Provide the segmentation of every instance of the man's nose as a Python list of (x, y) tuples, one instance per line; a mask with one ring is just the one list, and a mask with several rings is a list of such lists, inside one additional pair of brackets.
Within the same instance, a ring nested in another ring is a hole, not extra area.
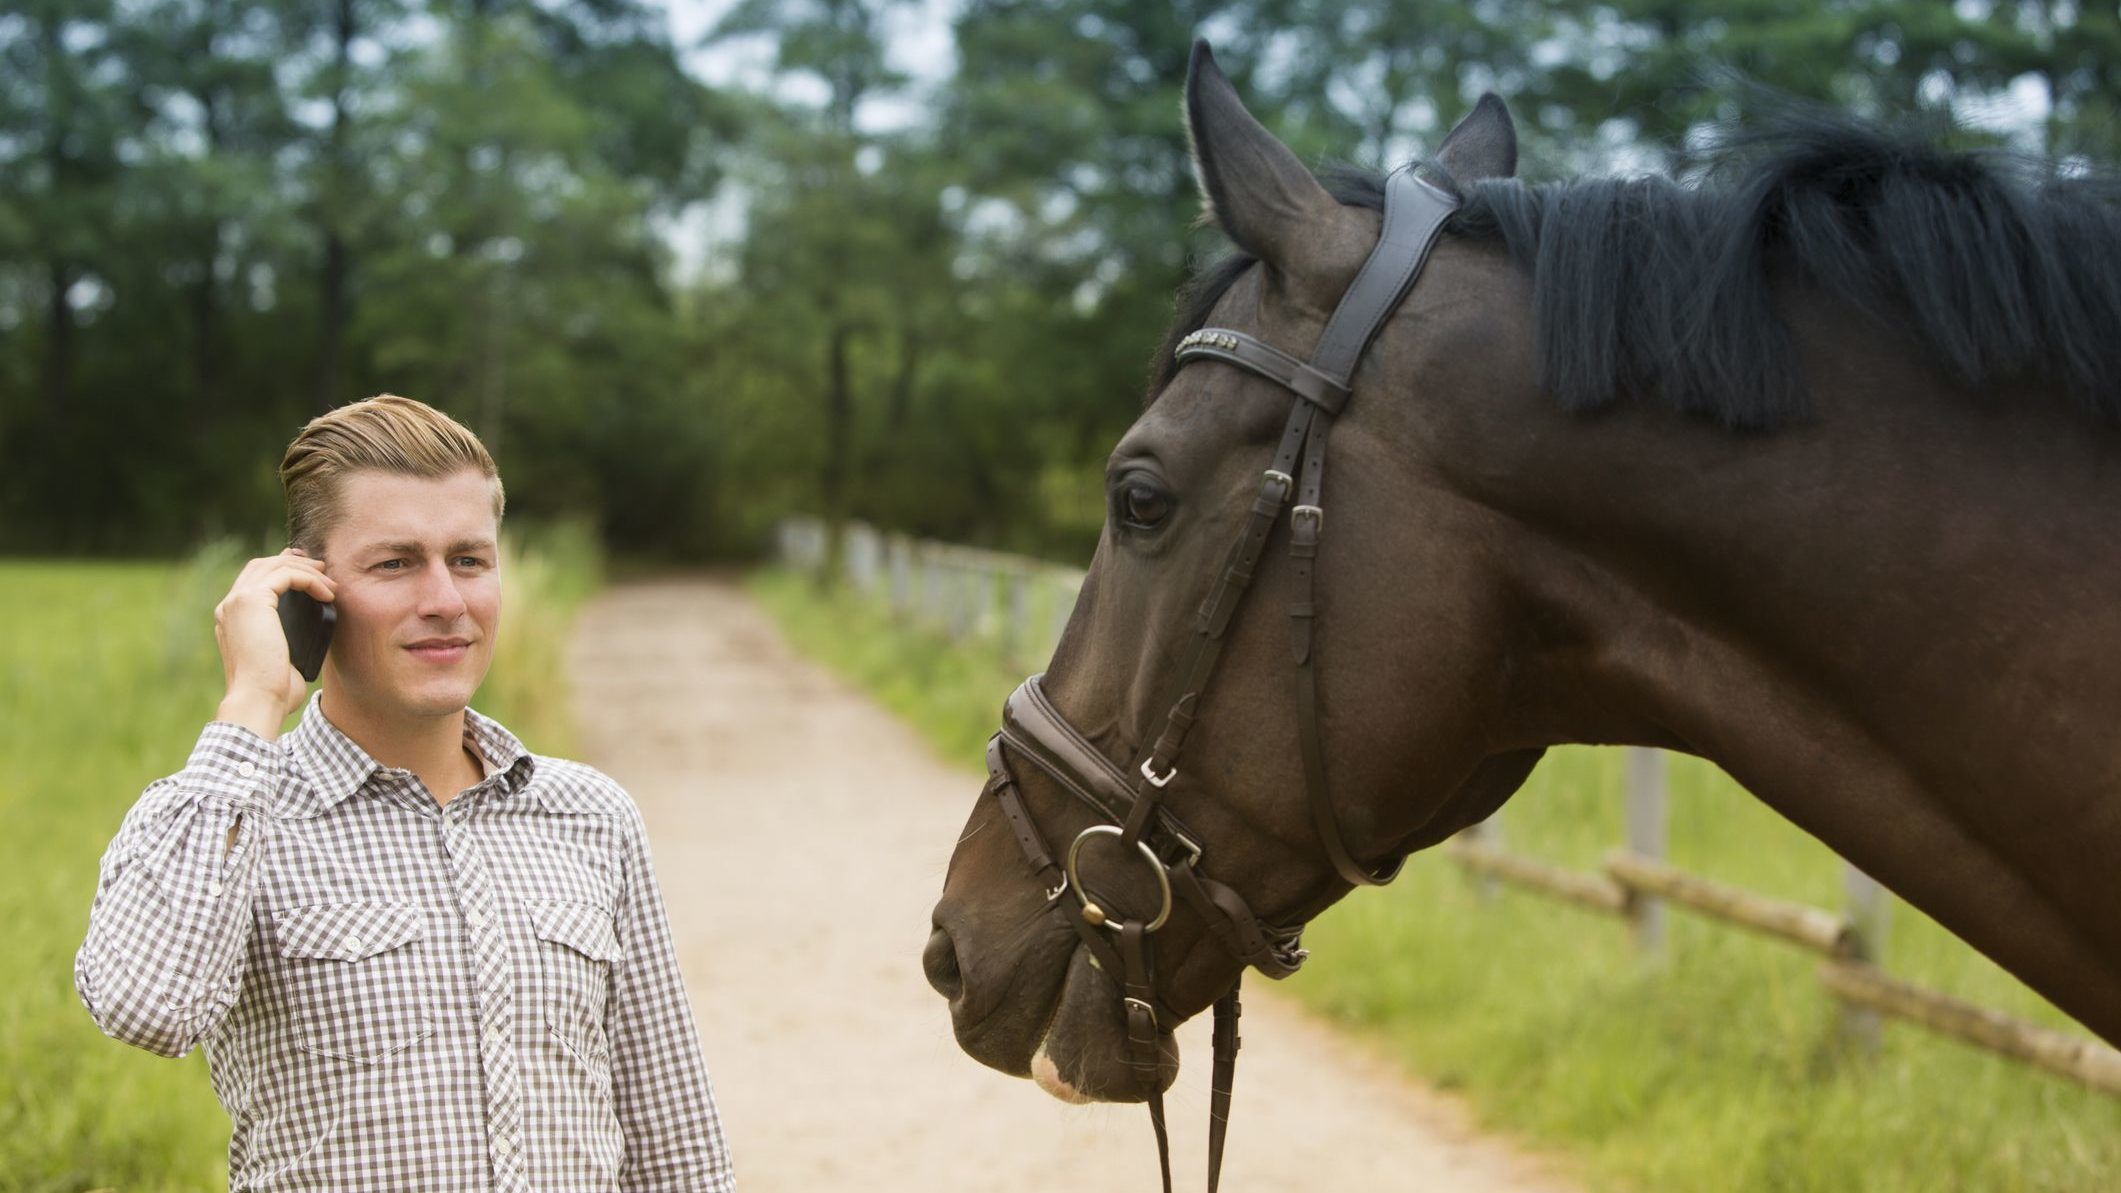
[(467, 604), (457, 586), (457, 578), (450, 570), (446, 561), (438, 561), (425, 568), (420, 585), (418, 613), (424, 617), (444, 618), (453, 620), (466, 612)]

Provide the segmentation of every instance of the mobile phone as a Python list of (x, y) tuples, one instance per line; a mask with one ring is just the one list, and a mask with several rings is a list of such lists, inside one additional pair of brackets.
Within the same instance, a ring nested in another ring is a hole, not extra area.
[(318, 601), (300, 589), (289, 589), (278, 596), (278, 611), (293, 665), (306, 681), (315, 682), (320, 674), (336, 621), (336, 612), (332, 605)]

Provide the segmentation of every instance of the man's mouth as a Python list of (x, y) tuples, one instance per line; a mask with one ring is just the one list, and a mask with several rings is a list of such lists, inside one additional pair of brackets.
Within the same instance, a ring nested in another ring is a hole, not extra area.
[(409, 645), (405, 648), (416, 658), (428, 663), (442, 665), (454, 663), (462, 659), (469, 650), (469, 640), (457, 638), (429, 640)]

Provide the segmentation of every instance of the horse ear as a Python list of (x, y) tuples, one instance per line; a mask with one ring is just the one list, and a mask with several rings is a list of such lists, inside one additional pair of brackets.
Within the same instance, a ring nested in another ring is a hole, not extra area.
[(1463, 184), (1484, 179), (1507, 178), (1514, 175), (1517, 152), (1517, 142), (1512, 119), (1502, 100), (1492, 92), (1483, 94), (1472, 110), (1449, 132), (1433, 159), (1455, 182)]
[(1192, 50), (1185, 96), (1186, 115), (1195, 173), (1203, 197), (1204, 219), (1218, 224), (1239, 247), (1275, 266), (1286, 263), (1296, 237), (1339, 206), (1292, 151), (1266, 130), (1251, 114), (1215, 62), (1207, 43), (1197, 39)]

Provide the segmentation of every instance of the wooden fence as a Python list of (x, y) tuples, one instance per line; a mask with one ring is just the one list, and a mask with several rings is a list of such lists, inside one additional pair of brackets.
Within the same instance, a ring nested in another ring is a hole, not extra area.
[[(2049, 1029), (1892, 978), (1879, 968), (1890, 920), (1891, 898), (1875, 881), (1844, 861), (1844, 907), (1831, 910), (1775, 899), (1678, 869), (1666, 863), (1666, 760), (1658, 750), (1626, 750), (1625, 847), (1611, 852), (1597, 871), (1570, 870), (1505, 850), (1499, 817), (1461, 833), (1444, 850), (1490, 894), (1503, 883), (1629, 921), (1637, 949), (1652, 957), (1666, 949), (1665, 911), (1672, 906), (1820, 954), (1819, 978), (1842, 1005), (1840, 1035), (1856, 1049), (1875, 1049), (1884, 1016), (1902, 1019), (2121, 1097), (2121, 1052), (2089, 1036)], [(852, 522), (842, 529), (840, 570), (851, 588), (888, 604), (899, 617), (957, 640), (986, 640), (1017, 670), (1034, 671), (1050, 656), (1076, 600), (1083, 573), (1021, 557), (883, 533)], [(830, 555), (830, 530), (820, 521), (802, 519), (783, 522), (776, 537), (782, 562), (808, 570), (819, 569)]]
[(1636, 787), (1640, 777), (1662, 767), (1656, 752), (1630, 750), (1629, 848), (1608, 854), (1600, 871), (1574, 871), (1505, 851), (1497, 842), (1493, 822), (1458, 836), (1445, 846), (1446, 854), (1476, 876), (1521, 887), (1589, 910), (1626, 917), (1634, 924), (1637, 947), (1652, 955), (1663, 948), (1662, 917), (1667, 904), (1820, 954), (1819, 978), (1843, 1006), (1840, 1033), (1854, 1048), (1875, 1049), (1882, 1015), (1902, 1019), (2079, 1082), (2106, 1093), (2121, 1096), (2121, 1052), (2089, 1036), (2050, 1029), (1890, 977), (1880, 968), (1891, 897), (1872, 879), (1844, 861), (1845, 908), (1839, 912), (1773, 898), (1681, 870), (1642, 849), (1637, 815), (1663, 820), (1661, 784), (1649, 796)]
[[(843, 580), (854, 590), (888, 605), (896, 616), (957, 641), (980, 640), (992, 645), (1013, 668), (1029, 673), (1040, 668), (1052, 652), (1073, 609), (1083, 576), (1082, 571), (1013, 555), (882, 532), (859, 522), (843, 526), (838, 563)], [(829, 527), (812, 519), (788, 519), (777, 527), (777, 550), (781, 561), (810, 572), (823, 566), (831, 551)]]

